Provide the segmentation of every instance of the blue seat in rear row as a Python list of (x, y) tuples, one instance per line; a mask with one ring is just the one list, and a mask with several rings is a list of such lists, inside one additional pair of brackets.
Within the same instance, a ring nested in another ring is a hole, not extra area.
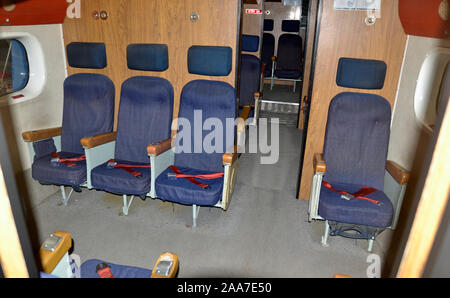
[[(115, 90), (113, 82), (105, 76), (100, 74), (81, 73), (68, 76), (64, 83), (64, 98), (62, 128), (60, 143), (56, 144), (53, 139), (40, 140), (33, 143), (34, 159), (32, 166), (32, 177), (43, 184), (53, 184), (62, 186), (62, 201), (65, 205), (68, 199), (65, 195), (63, 186), (72, 186), (75, 190), (86, 183), (86, 162), (82, 160), (75, 162), (70, 166), (63, 162), (55, 162), (55, 153), (61, 158), (80, 158), (85, 154), (80, 142), (81, 138), (112, 131), (114, 118), (114, 104)], [(69, 66), (76, 68), (87, 68), (100, 69), (107, 66), (105, 45), (101, 43), (72, 43), (67, 46), (67, 55)], [(56, 153), (58, 147), (61, 151)]]
[[(124, 201), (123, 213), (127, 214), (131, 201), (127, 202), (127, 195), (137, 195), (144, 199), (150, 191), (151, 177), (150, 161), (147, 152), (147, 146), (166, 139), (170, 137), (173, 109), (173, 102), (174, 92), (171, 83), (164, 78), (147, 76), (138, 76), (127, 79), (122, 85), (118, 119), (114, 161), (120, 165), (126, 165), (133, 171), (139, 172), (140, 176), (136, 177), (125, 168), (113, 167), (111, 163), (104, 163), (95, 168), (91, 174), (92, 186), (99, 190), (103, 190), (113, 193), (123, 195)], [(134, 44), (127, 47), (127, 55), (128, 65), (130, 69), (161, 72), (168, 68), (168, 49), (166, 45), (154, 44)]]
[[(261, 60), (254, 55), (250, 54), (241, 54), (240, 84), (239, 101), (241, 106), (248, 104), (255, 105), (255, 98), (254, 96), (255, 92), (260, 92), (261, 78)], [(242, 35), (242, 51), (249, 52), (257, 52), (259, 48), (259, 36)], [(249, 116), (252, 117), (254, 113), (254, 108)]]

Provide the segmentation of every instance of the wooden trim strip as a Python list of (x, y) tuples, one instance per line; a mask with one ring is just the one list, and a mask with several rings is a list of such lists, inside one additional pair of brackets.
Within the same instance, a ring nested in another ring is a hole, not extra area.
[(90, 149), (116, 140), (116, 132), (107, 132), (109, 133), (105, 133), (90, 137), (86, 137), (81, 139), (80, 142), (83, 147)]
[(161, 154), (167, 151), (172, 148), (172, 138), (170, 138), (163, 141), (149, 145), (147, 148), (147, 151), (149, 155), (159, 156)]
[(422, 276), (424, 270), (438, 230), (449, 199), (450, 191), (450, 186), (448, 182), (450, 179), (450, 156), (447, 151), (450, 146), (450, 110), (450, 104), (447, 108), (436, 145), (431, 163), (417, 210), (397, 275), (397, 277), (404, 278), (417, 278)]

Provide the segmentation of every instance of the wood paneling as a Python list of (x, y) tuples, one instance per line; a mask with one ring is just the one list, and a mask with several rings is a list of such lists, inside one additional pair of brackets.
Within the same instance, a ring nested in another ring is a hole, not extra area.
[[(367, 15), (366, 11), (337, 11), (333, 9), (333, 1), (322, 1), (323, 7), (320, 28), (313, 89), (304, 160), (303, 165), (299, 198), (303, 200), (309, 200), (313, 171), (313, 154), (322, 152), (329, 104), (332, 98), (342, 92), (354, 92), (378, 94), (387, 99), (393, 108), (395, 100), (399, 77), (403, 59), (406, 37), (398, 16), (398, 0), (382, 1), (381, 16), (373, 26), (367, 26), (364, 21)], [(342, 57), (383, 60), (388, 66), (385, 84), (382, 90), (367, 90), (343, 88), (336, 85), (336, 77), (338, 60)]]
[(259, 49), (257, 53), (247, 52), (242, 52), (254, 55), (260, 57), (262, 41), (262, 29), (264, 17), (264, 14), (260, 15), (256, 14), (246, 14), (246, 9), (258, 9), (263, 10), (263, 4), (261, 0), (260, 4), (246, 4), (243, 6), (242, 29), (242, 34), (255, 35), (260, 37), (260, 45)]
[[(129, 77), (140, 75), (164, 77), (169, 80), (174, 88), (174, 118), (178, 115), (180, 93), (184, 85), (193, 79), (207, 79), (224, 81), (235, 87), (236, 71), (234, 62), (232, 72), (227, 77), (209, 77), (189, 74), (187, 68), (187, 52), (191, 45), (230, 46), (233, 50), (233, 62), (236, 61), (236, 49), (238, 33), (239, 0), (182, 0), (86, 0), (81, 2), (81, 19), (67, 19), (63, 25), (64, 39), (65, 45), (75, 41), (86, 42), (104, 42), (106, 45), (108, 65), (105, 69), (99, 70), (67, 68), (69, 74), (84, 72), (90, 72), (104, 74), (112, 79), (116, 88), (116, 120), (119, 105), (121, 84)], [(128, 70), (126, 56), (126, 47), (132, 43), (160, 43), (167, 44), (169, 49), (169, 69), (164, 72), (151, 72)], [(92, 11), (108, 11), (108, 20), (95, 20), (92, 16)], [(196, 12), (199, 16), (198, 22), (191, 22), (190, 17), (191, 12)]]

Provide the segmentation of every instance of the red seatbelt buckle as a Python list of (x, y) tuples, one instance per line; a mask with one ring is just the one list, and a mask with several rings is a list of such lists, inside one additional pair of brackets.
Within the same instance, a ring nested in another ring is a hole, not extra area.
[(112, 168), (114, 168), (117, 164), (117, 162), (115, 161), (108, 161), (107, 166), (107, 167)]
[(99, 263), (96, 267), (96, 272), (100, 277), (101, 278), (114, 278), (114, 276), (111, 271), (111, 268), (108, 264), (104, 263)]
[(174, 173), (169, 172), (168, 174), (167, 172), (167, 176), (169, 179), (173, 179), (177, 178), (177, 175), (178, 174)]
[(341, 197), (343, 199), (349, 201), (355, 198), (354, 197), (354, 196), (348, 193), (346, 194), (342, 194)]
[(60, 158), (58, 157), (54, 157), (52, 158), (51, 159), (51, 163), (59, 163), (60, 162)]

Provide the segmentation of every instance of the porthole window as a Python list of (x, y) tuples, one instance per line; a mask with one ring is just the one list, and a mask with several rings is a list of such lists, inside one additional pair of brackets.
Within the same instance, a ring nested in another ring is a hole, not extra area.
[(27, 86), (29, 79), (29, 66), (27, 53), (25, 48), (20, 41), (13, 39), (4, 39), (0, 41), (0, 96), (1, 96), (22, 90)]

